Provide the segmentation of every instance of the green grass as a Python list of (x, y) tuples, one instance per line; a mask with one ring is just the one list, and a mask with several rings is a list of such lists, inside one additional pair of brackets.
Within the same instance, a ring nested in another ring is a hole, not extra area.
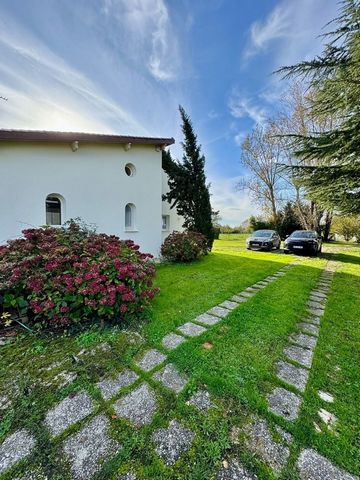
[[(177, 397), (134, 366), (134, 360), (151, 345), (161, 349), (161, 338), (179, 325), (279, 269), (294, 258), (277, 253), (248, 252), (245, 248), (245, 235), (223, 235), (215, 244), (213, 253), (200, 261), (189, 265), (158, 265), (157, 281), (162, 293), (154, 301), (152, 311), (145, 322), (126, 327), (141, 333), (143, 340), (135, 334), (130, 335), (118, 328), (91, 329), (74, 336), (33, 337), (25, 334), (0, 350), (0, 392), (10, 392), (14, 381), (18, 385), (19, 393), (12, 406), (0, 419), (0, 440), (19, 428), (26, 428), (35, 433), (39, 441), (39, 447), (34, 455), (0, 479), (7, 480), (20, 476), (31, 466), (43, 465), (50, 478), (68, 480), (68, 471), (60, 448), (67, 433), (52, 442), (42, 424), (45, 412), (72, 392), (86, 390), (93, 396), (96, 406), (95, 414), (105, 411), (111, 420), (111, 433), (123, 446), (121, 452), (106, 465), (96, 480), (113, 479), (133, 468), (140, 479), (181, 480), (213, 479), (224, 458), (236, 456), (262, 480), (274, 478), (268, 467), (248, 453), (243, 445), (232, 445), (228, 435), (234, 426), (243, 426), (253, 414), (266, 418), (270, 425), (280, 424), (294, 435), (289, 465), (283, 473), (282, 479), (297, 479), (294, 463), (300, 448), (313, 447), (328, 458), (352, 473), (359, 474), (359, 364), (360, 259), (358, 247), (348, 244), (335, 244), (325, 248), (323, 258), (306, 259), (241, 305), (224, 320), (201, 336), (191, 339), (169, 354), (168, 359), (189, 377), (189, 383)], [(266, 394), (281, 383), (274, 372), (290, 333), (297, 332), (296, 324), (304, 315), (306, 301), (320, 274), (326, 259), (336, 259), (339, 263), (327, 304), (314, 361), (299, 420), (291, 425), (268, 413), (266, 401)], [(94, 384), (103, 377), (114, 374), (128, 365), (140, 375), (139, 384), (145, 379), (157, 393), (159, 408), (152, 424), (138, 431), (114, 416), (113, 401), (104, 402)], [(154, 429), (167, 426), (174, 417), (196, 433), (193, 446), (172, 469), (165, 467), (151, 446), (151, 435)], [(205, 415), (186, 405), (186, 400), (200, 387), (205, 385), (217, 407)], [(333, 412), (339, 419), (336, 432), (315, 433), (313, 423), (321, 406)], [(44, 384), (62, 370), (75, 372), (78, 376), (74, 384), (59, 389)], [(333, 393), (335, 403), (327, 408), (322, 404), (317, 395), (319, 389)], [(64, 362), (52, 371), (45, 369), (54, 362)], [(87, 419), (70, 429), (75, 432), (87, 423)], [(98, 346), (105, 343), (111, 346), (111, 351), (104, 351)], [(92, 351), (93, 355), (78, 355), (82, 349)], [(205, 340), (213, 345), (209, 351), (202, 346)]]

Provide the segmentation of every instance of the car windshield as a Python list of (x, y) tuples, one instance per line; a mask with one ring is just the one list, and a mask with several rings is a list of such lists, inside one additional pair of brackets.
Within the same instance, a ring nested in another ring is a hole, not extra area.
[(260, 230), (252, 233), (251, 237), (270, 237), (273, 233), (272, 231), (264, 230)]
[(317, 236), (316, 232), (310, 231), (294, 231), (290, 236), (290, 237), (295, 238), (306, 238), (304, 239), (311, 238), (317, 238)]

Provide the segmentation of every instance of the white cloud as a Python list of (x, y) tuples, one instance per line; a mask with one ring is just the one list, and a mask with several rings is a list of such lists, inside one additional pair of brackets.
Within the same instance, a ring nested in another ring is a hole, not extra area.
[(243, 96), (235, 90), (230, 96), (228, 103), (228, 105), (231, 115), (236, 118), (242, 118), (247, 117), (254, 121), (257, 124), (261, 124), (266, 121), (267, 113), (266, 109), (264, 107), (254, 104), (250, 99)]
[[(169, 12), (164, 0), (133, 0), (130, 2), (127, 0), (105, 0), (103, 10), (105, 14), (116, 19), (120, 28), (123, 30), (122, 35), (131, 45), (132, 50), (138, 58), (142, 58), (149, 71), (154, 78), (161, 81), (171, 81), (176, 79), (178, 74), (180, 58), (178, 45), (173, 25), (170, 19)], [(121, 31), (117, 33), (121, 36)]]
[(322, 41), (319, 37), (320, 29), (330, 21), (337, 16), (339, 3), (327, 0), (281, 0), (268, 15), (265, 19), (255, 21), (250, 27), (248, 43), (243, 52), (244, 61), (262, 52), (272, 49), (272, 58), (274, 69), (312, 57), (318, 53)]
[(244, 53), (244, 57), (247, 58), (254, 55), (260, 51), (265, 50), (271, 41), (289, 36), (289, 8), (285, 5), (280, 5), (274, 8), (274, 9), (264, 21), (257, 21), (252, 24), (250, 28), (250, 42)]
[(214, 210), (219, 210), (222, 224), (228, 224), (234, 226), (240, 224), (251, 216), (259, 214), (259, 208), (254, 203), (247, 192), (242, 192), (236, 191), (236, 185), (240, 178), (241, 177), (225, 178), (212, 178), (210, 175), (211, 187), (211, 191), (212, 195), (211, 200), (212, 206)]

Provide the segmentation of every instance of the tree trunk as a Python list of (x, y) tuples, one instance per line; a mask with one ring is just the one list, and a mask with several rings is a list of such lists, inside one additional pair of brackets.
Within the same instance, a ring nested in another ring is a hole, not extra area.
[(333, 215), (332, 211), (328, 210), (326, 212), (325, 218), (325, 222), (323, 232), (323, 237), (324, 241), (329, 241), (331, 226)]

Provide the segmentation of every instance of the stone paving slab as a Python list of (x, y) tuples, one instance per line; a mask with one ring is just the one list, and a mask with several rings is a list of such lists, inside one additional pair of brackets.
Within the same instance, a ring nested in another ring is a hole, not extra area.
[(216, 480), (257, 480), (258, 477), (254, 474), (250, 472), (242, 465), (241, 465), (237, 459), (231, 459), (233, 460), (223, 462), (223, 465), (217, 475)]
[(164, 337), (162, 341), (162, 345), (167, 349), (171, 350), (176, 348), (181, 344), (187, 340), (184, 337), (174, 333), (170, 333)]
[(313, 316), (321, 317), (323, 315), (324, 311), (324, 309), (321, 309), (312, 307), (308, 307), (308, 309), (309, 313)]
[(327, 295), (319, 291), (315, 290), (314, 289), (311, 293), (311, 296), (314, 296), (324, 300), (326, 300), (327, 296)]
[(312, 449), (306, 449), (301, 451), (297, 464), (301, 480), (359, 480), (358, 476), (354, 476), (335, 466), (328, 460)]
[(275, 388), (272, 393), (269, 394), (268, 397), (269, 410), (274, 413), (280, 416), (289, 421), (294, 421), (298, 416), (299, 411), (302, 400), (302, 398), (295, 394), (283, 388)]
[(316, 302), (316, 304), (320, 305), (325, 308), (324, 305), (327, 299), (319, 297), (318, 296), (314, 294), (310, 294), (309, 299), (312, 302)]
[(138, 427), (140, 427), (151, 423), (157, 408), (157, 403), (155, 394), (145, 382), (137, 388), (126, 395), (116, 402), (113, 407), (117, 415), (127, 420), (131, 423)]
[(249, 298), (254, 296), (256, 292), (253, 292), (243, 291), (238, 294), (240, 296), (241, 296), (245, 298)]
[(318, 336), (319, 332), (319, 327), (315, 325), (308, 323), (304, 322), (300, 322), (298, 325), (299, 328), (305, 332), (313, 335)]
[(137, 478), (135, 474), (131, 472), (128, 472), (128, 473), (124, 475), (119, 475), (121, 476), (117, 477), (117, 480), (137, 480)]
[(137, 480), (137, 478), (135, 474), (131, 472), (128, 472), (128, 473), (124, 475), (119, 475), (121, 476), (117, 477), (117, 480)]
[(238, 295), (234, 295), (234, 296), (230, 298), (230, 301), (237, 302), (237, 303), (241, 303), (246, 301), (246, 298), (242, 296)]
[[(271, 432), (266, 421), (261, 419), (253, 419), (253, 421), (243, 429), (246, 435), (245, 445), (251, 452), (257, 455), (277, 473), (279, 474), (287, 462), (290, 451), (287, 443), (274, 438), (274, 436)], [(292, 436), (284, 431), (290, 444), (292, 440)], [(283, 441), (284, 435), (280, 435)]]
[(323, 303), (322, 303), (318, 301), (309, 300), (307, 303), (307, 307), (308, 306), (311, 308), (319, 309), (320, 310), (325, 311), (325, 307), (324, 307)]
[(320, 324), (320, 317), (310, 316), (309, 316), (302, 320), (305, 322), (306, 322), (319, 326)]
[(152, 436), (152, 439), (155, 445), (155, 449), (159, 456), (162, 458), (166, 465), (173, 465), (190, 447), (195, 435), (191, 430), (181, 427), (175, 418), (169, 424), (168, 428), (162, 428), (155, 430)]
[(115, 379), (110, 378), (102, 380), (95, 385), (100, 389), (102, 396), (104, 400), (108, 400), (114, 396), (122, 389), (133, 384), (139, 377), (136, 373), (128, 369), (124, 369)]
[(227, 310), (232, 310), (238, 307), (238, 303), (231, 301), (227, 300), (218, 305), (220, 306), (218, 307), (229, 309)]
[(204, 314), (198, 316), (195, 320), (196, 322), (211, 326), (217, 323), (221, 320), (221, 318), (213, 315), (209, 315), (208, 313), (204, 313)]
[(63, 432), (69, 427), (73, 425), (92, 413), (94, 407), (92, 399), (85, 393), (83, 392), (72, 396), (67, 397), (52, 409), (48, 411), (45, 417), (45, 423), (53, 436), (57, 436)]
[(290, 359), (308, 368), (311, 368), (312, 361), (313, 355), (313, 351), (297, 346), (292, 345), (285, 348), (284, 351), (285, 355)]
[(317, 340), (315, 337), (311, 336), (301, 333), (297, 334), (294, 334), (289, 337), (290, 341), (310, 350), (314, 350), (316, 346)]
[(200, 390), (191, 397), (187, 403), (189, 405), (194, 406), (198, 409), (202, 411), (206, 411), (215, 405), (211, 402), (209, 393), (205, 390)]
[(63, 447), (65, 456), (70, 460), (71, 467), (71, 472), (74, 479), (79, 480), (87, 480), (94, 476), (101, 468), (101, 462), (118, 452), (122, 448), (120, 444), (108, 437), (108, 431), (110, 424), (109, 420), (103, 415), (99, 415), (92, 420), (80, 431), (66, 440)]
[(208, 314), (217, 316), (221, 318), (225, 318), (229, 313), (229, 310), (220, 306), (216, 306), (206, 312)]
[(280, 361), (277, 365), (277, 376), (282, 380), (290, 385), (296, 387), (299, 391), (304, 392), (308, 379), (309, 371), (303, 368), (295, 366), (286, 362)]
[(149, 372), (162, 363), (167, 359), (166, 355), (159, 351), (155, 349), (152, 349), (147, 351), (144, 355), (141, 360), (139, 360), (136, 364), (139, 368), (147, 372)]
[(6, 438), (4, 442), (0, 446), (0, 474), (4, 473), (7, 470), (12, 467), (17, 463), (27, 457), (31, 453), (35, 446), (35, 439), (26, 429), (22, 429), (15, 432)]
[(175, 366), (172, 364), (167, 364), (163, 369), (157, 372), (153, 375), (153, 379), (162, 383), (166, 387), (172, 390), (176, 393), (178, 393), (184, 388), (188, 381), (188, 380), (184, 375), (179, 373)]
[(255, 293), (253, 294), (257, 293), (258, 290), (255, 288), (253, 287), (255, 286), (250, 286), (246, 288), (245, 290), (246, 292)]
[(324, 401), (328, 403), (332, 403), (334, 402), (334, 398), (330, 393), (322, 391), (318, 391), (318, 394), (320, 398)]
[(195, 324), (191, 322), (188, 322), (183, 325), (177, 328), (181, 333), (187, 336), (192, 337), (198, 336), (205, 332), (206, 328), (202, 326)]

